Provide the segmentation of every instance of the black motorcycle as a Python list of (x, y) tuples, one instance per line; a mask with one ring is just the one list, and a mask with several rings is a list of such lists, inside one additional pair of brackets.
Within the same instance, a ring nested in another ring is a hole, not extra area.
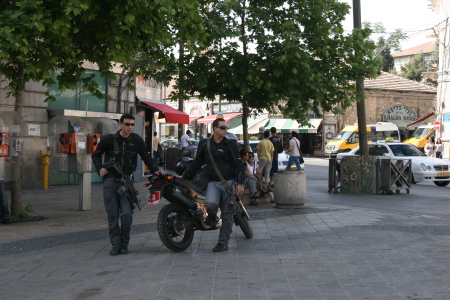
[[(167, 248), (175, 252), (181, 252), (188, 248), (191, 244), (196, 230), (207, 231), (221, 228), (220, 209), (218, 215), (218, 221), (216, 227), (209, 226), (206, 222), (207, 213), (205, 205), (203, 203), (205, 199), (205, 190), (207, 182), (205, 174), (205, 168), (202, 168), (191, 182), (171, 175), (154, 175), (149, 177), (149, 182), (148, 186), (150, 192), (149, 199), (158, 200), (162, 197), (168, 200), (171, 203), (164, 205), (158, 215), (157, 228), (160, 239)], [(252, 238), (253, 232), (250, 224), (248, 221), (250, 218), (244, 206), (238, 197), (232, 196), (231, 205), (235, 224), (240, 227), (244, 234), (248, 238)]]

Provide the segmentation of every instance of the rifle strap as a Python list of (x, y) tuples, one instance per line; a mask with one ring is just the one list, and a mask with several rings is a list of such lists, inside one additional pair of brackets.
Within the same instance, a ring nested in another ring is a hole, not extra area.
[(216, 164), (214, 157), (211, 153), (210, 149), (211, 147), (211, 139), (208, 139), (207, 142), (207, 148), (209, 157), (214, 167), (214, 168), (226, 190), (229, 194), (232, 194), (232, 192), (231, 188), (230, 188)]

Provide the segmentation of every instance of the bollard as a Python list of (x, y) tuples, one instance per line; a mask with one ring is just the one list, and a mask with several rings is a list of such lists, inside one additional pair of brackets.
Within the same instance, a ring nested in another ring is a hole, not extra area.
[(274, 190), (275, 208), (304, 208), (304, 204), (306, 203), (306, 176), (303, 172), (299, 171), (293, 171), (279, 170), (274, 177)]
[(43, 177), (42, 188), (44, 189), (48, 189), (49, 175), (49, 170), (50, 160), (49, 162), (50, 151), (45, 152), (41, 150), (40, 151), (41, 163), (43, 167), (43, 169), (42, 173)]

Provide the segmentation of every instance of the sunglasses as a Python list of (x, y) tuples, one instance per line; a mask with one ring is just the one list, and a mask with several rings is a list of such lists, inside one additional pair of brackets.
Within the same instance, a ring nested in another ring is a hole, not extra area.
[(222, 130), (226, 130), (229, 128), (226, 126), (218, 126), (220, 127), (216, 127)]
[(126, 126), (135, 126), (135, 123), (121, 123), (124, 124)]

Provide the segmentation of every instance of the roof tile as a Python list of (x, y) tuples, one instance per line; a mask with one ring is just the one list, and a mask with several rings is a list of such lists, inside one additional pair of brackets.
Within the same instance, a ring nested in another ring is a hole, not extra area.
[(364, 88), (371, 89), (393, 90), (400, 91), (406, 91), (429, 92), (437, 92), (437, 88), (430, 86), (411, 80), (385, 72), (381, 72), (383, 73), (375, 79), (364, 79)]

